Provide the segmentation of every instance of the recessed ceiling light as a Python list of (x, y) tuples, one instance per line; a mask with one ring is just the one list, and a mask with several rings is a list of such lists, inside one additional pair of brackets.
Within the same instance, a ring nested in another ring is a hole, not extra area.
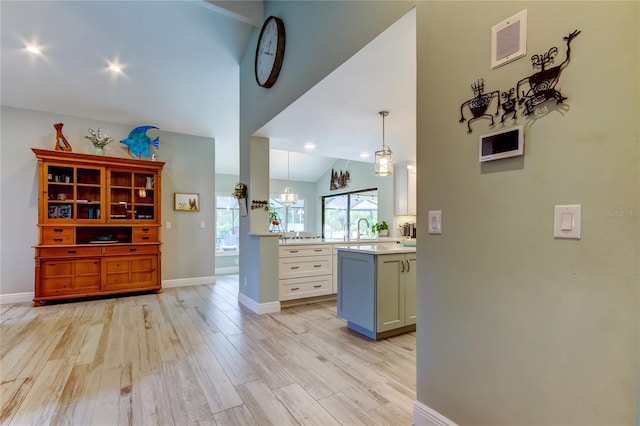
[(304, 148), (307, 150), (311, 150), (315, 149), (316, 146), (315, 143), (311, 142), (307, 142), (306, 144), (305, 142)]
[(42, 53), (40, 49), (37, 47), (33, 45), (30, 45), (26, 47), (26, 50), (33, 54), (40, 54)]
[(360, 153), (360, 158), (367, 158), (371, 155), (367, 152), (364, 152)]
[(110, 64), (109, 68), (112, 72), (117, 73), (121, 73), (122, 71), (121, 67), (119, 65), (115, 64)]

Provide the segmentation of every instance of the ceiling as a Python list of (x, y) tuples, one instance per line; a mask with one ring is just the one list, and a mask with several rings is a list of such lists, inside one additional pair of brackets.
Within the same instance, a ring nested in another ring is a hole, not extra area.
[[(0, 101), (3, 105), (80, 117), (131, 126), (154, 125), (163, 130), (215, 138), (217, 173), (238, 174), (239, 94), (239, 63), (255, 25), (261, 25), (262, 2), (187, 1), (169, 2), (129, 1), (123, 2), (84, 1), (0, 1), (1, 37), (1, 83)], [(317, 180), (333, 163), (335, 158), (373, 162), (373, 152), (382, 144), (382, 121), (377, 111), (390, 110), (385, 122), (385, 142), (394, 150), (394, 161), (415, 161), (416, 95), (415, 16), (411, 11), (263, 127), (255, 133), (271, 140), (271, 177), (312, 182)], [(28, 54), (25, 47), (32, 43), (43, 51), (40, 55)], [(107, 69), (111, 63), (118, 63), (124, 72), (116, 75)], [(316, 144), (313, 152), (303, 149), (307, 141)], [(359, 158), (361, 152), (371, 153), (368, 159)]]

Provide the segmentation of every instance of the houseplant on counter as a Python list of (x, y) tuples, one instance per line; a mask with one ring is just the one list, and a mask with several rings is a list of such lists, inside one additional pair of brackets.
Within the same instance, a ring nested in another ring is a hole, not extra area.
[(389, 235), (388, 226), (385, 220), (375, 223), (371, 226), (371, 230), (373, 234), (377, 233), (380, 237)]

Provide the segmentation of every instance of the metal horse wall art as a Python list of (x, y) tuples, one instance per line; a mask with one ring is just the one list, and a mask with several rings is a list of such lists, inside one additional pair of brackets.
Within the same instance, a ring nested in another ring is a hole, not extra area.
[[(560, 93), (556, 88), (561, 71), (566, 67), (570, 59), (570, 43), (581, 31), (576, 30), (563, 38), (566, 42), (567, 47), (565, 60), (561, 63), (553, 68), (545, 69), (547, 65), (554, 62), (554, 58), (558, 53), (557, 47), (553, 47), (545, 53), (541, 55), (532, 55), (531, 60), (534, 68), (540, 68), (540, 70), (532, 75), (521, 80), (517, 83), (518, 103), (524, 106), (524, 116), (532, 114), (537, 106), (551, 99), (555, 99), (557, 104), (561, 104), (567, 98)], [(528, 90), (521, 90), (521, 85), (526, 87), (528, 84)]]
[(493, 116), (490, 114), (485, 113), (495, 97), (498, 99), (495, 115), (499, 115), (500, 99), (500, 92), (496, 90), (489, 93), (484, 93), (484, 79), (479, 79), (476, 83), (472, 84), (471, 87), (475, 95), (472, 99), (468, 100), (461, 105), (460, 110), (461, 115), (459, 123), (463, 123), (465, 121), (464, 112), (464, 107), (467, 105), (473, 117), (469, 119), (467, 123), (468, 127), (468, 133), (472, 133), (471, 122), (483, 117), (487, 117), (491, 119), (491, 123), (490, 126), (494, 126), (495, 122)]

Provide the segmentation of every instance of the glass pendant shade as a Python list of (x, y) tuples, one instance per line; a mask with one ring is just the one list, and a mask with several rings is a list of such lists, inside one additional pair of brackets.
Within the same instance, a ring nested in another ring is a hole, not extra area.
[(280, 203), (286, 206), (290, 206), (294, 204), (298, 201), (298, 195), (294, 190), (292, 187), (285, 187), (284, 192), (280, 194)]
[[(286, 206), (290, 206), (294, 204), (298, 201), (298, 195), (291, 186), (287, 186), (284, 190), (280, 195), (280, 201), (282, 205)], [(289, 161), (289, 151), (287, 154), (287, 181), (289, 182), (290, 177), (289, 174), (289, 170), (290, 166)]]
[(375, 152), (375, 174), (378, 176), (387, 176), (393, 174), (393, 166), (392, 151), (388, 146), (384, 146)]
[(385, 145), (385, 132), (384, 119), (390, 113), (387, 111), (380, 111), (379, 114), (382, 118), (382, 147), (375, 152), (375, 176), (390, 176), (393, 172), (393, 163), (392, 152), (390, 148)]

